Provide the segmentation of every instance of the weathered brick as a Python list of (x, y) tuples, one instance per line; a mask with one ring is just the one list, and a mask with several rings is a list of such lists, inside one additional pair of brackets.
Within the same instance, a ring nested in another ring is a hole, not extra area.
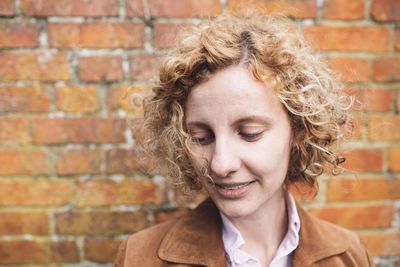
[(80, 46), (80, 24), (76, 23), (54, 23), (48, 22), (48, 32), (49, 44), (51, 47), (62, 48), (74, 48)]
[(125, 142), (124, 132), (126, 128), (126, 123), (124, 119), (116, 119), (108, 118), (110, 119), (92, 118), (74, 118), (70, 119), (64, 118), (57, 118), (53, 119), (43, 118), (35, 118), (32, 122), (32, 138), (35, 143), (51, 144), (70, 143), (121, 143)]
[(117, 81), (123, 79), (122, 60), (121, 56), (92, 56), (88, 57), (80, 57), (79, 62), (78, 74), (81, 81), (90, 81), (94, 82), (105, 81)]
[(145, 54), (141, 54), (139, 55), (135, 55), (131, 57), (130, 64), (130, 69), (131, 79), (136, 80), (148, 80), (153, 79), (157, 76), (160, 62), (160, 58), (158, 56), (154, 55)]
[(372, 171), (375, 172), (381, 171), (383, 166), (383, 151), (379, 149), (366, 148), (364, 149), (355, 149), (348, 152), (344, 154), (346, 160), (343, 167), (351, 171), (364, 172)]
[(159, 188), (158, 185), (151, 181), (147, 180), (124, 180), (120, 182), (101, 180), (91, 180), (93, 181), (80, 182), (77, 184), (76, 199), (76, 206), (93, 206), (116, 205), (128, 204), (133, 205), (151, 203), (160, 204), (163, 200), (162, 193)]
[(197, 17), (206, 17), (215, 16), (221, 13), (220, 2), (219, 0), (205, 0), (201, 1), (193, 0), (183, 0), (179, 1), (171, 0), (166, 0), (162, 1), (156, 0), (149, 0), (148, 3), (149, 10), (152, 17), (178, 17), (182, 18)]
[(397, 0), (373, 0), (371, 4), (370, 11), (371, 14), (374, 19), (378, 21), (396, 21), (396, 22), (400, 21), (400, 2)]
[(285, 0), (267, 0), (269, 1), (261, 0), (228, 0), (227, 5), (229, 12), (239, 15), (251, 15), (253, 14), (248, 14), (246, 10), (250, 9), (255, 10), (259, 10), (263, 14), (276, 13), (280, 13), (292, 17), (300, 19), (307, 18), (315, 18), (317, 14), (317, 5), (315, 0), (291, 0), (293, 1)]
[(23, 53), (19, 54), (15, 53), (2, 53), (0, 56), (0, 64), (3, 68), (0, 68), (0, 80), (6, 81), (19, 80), (29, 80), (48, 81), (69, 80), (70, 76), (66, 54), (61, 53), (59, 54), (49, 53), (43, 54), (31, 54)]
[(93, 85), (88, 85), (86, 86), (62, 86), (56, 88), (56, 105), (58, 110), (69, 112), (93, 112), (99, 110), (99, 103), (97, 98), (96, 89)]
[(44, 112), (49, 111), (50, 107), (50, 97), (46, 89), (42, 87), (34, 86), (25, 86), (21, 87), (13, 86), (0, 86), (0, 112)]
[(353, 94), (355, 97), (354, 111), (365, 111), (384, 112), (392, 111), (394, 95), (393, 90), (389, 89), (384, 89), (377, 88), (373, 89), (368, 89), (354, 90)]
[(188, 210), (170, 210), (168, 211), (160, 211), (156, 213), (155, 218), (155, 223), (157, 224), (165, 222), (172, 219), (180, 217), (188, 213)]
[(362, 239), (366, 244), (370, 253), (374, 256), (396, 256), (400, 254), (400, 234), (396, 232), (397, 233), (388, 233), (376, 232), (374, 233), (366, 233), (360, 234)]
[(396, 28), (395, 31), (395, 37), (394, 44), (395, 50), (400, 51), (400, 28)]
[(150, 225), (147, 219), (147, 212), (140, 210), (141, 211), (127, 212), (95, 211), (88, 212), (84, 211), (72, 211), (55, 214), (56, 230), (57, 234), (82, 234), (86, 235), (107, 234), (120, 234), (136, 232), (145, 228)]
[(396, 58), (380, 58), (375, 60), (373, 68), (374, 75), (374, 79), (375, 81), (384, 82), (396, 81), (400, 81), (400, 57)]
[(324, 2), (323, 13), (323, 18), (327, 19), (344, 20), (353, 20), (360, 19), (364, 18), (365, 0), (355, 0), (351, 1), (343, 0), (328, 0)]
[(63, 240), (64, 241), (52, 242), (50, 244), (50, 251), (51, 253), (49, 262), (54, 263), (62, 263), (79, 262), (80, 259), (79, 254), (79, 249), (75, 241), (71, 241)]
[(368, 123), (368, 137), (370, 141), (393, 141), (400, 140), (400, 116), (395, 116), (391, 117), (370, 117)]
[(98, 174), (101, 172), (102, 152), (99, 150), (67, 150), (61, 152), (58, 156), (56, 168), (57, 168), (57, 174), (62, 175), (90, 174)]
[(353, 178), (351, 179), (333, 179), (329, 180), (328, 184), (327, 193), (327, 199), (329, 202), (340, 201), (357, 201), (374, 200), (387, 199), (394, 200), (400, 198), (400, 178), (393, 179), (377, 178)]
[(10, 175), (23, 174), (32, 175), (45, 174), (50, 172), (50, 168), (49, 155), (45, 152), (41, 150), (26, 150), (22, 151), (12, 150), (0, 150), (0, 175)]
[(23, 205), (63, 205), (69, 204), (73, 195), (73, 187), (69, 181), (63, 180), (52, 181), (38, 180), (40, 181), (32, 180), (22, 180), (20, 181), (0, 181), (0, 205), (20, 206)]
[(316, 26), (307, 26), (304, 30), (304, 34), (307, 41), (315, 48), (321, 50), (344, 51), (367, 52), (388, 52), (390, 48), (390, 33), (388, 28), (377, 26), (351, 26), (353, 27), (345, 26), (331, 26), (320, 25)]
[(126, 12), (127, 16), (133, 17), (140, 16), (144, 16), (144, 13), (142, 0), (126, 0)]
[(47, 213), (41, 212), (0, 212), (0, 235), (20, 235), (24, 234), (41, 235), (49, 235), (49, 217)]
[(368, 82), (370, 74), (370, 63), (368, 59), (356, 58), (332, 58), (330, 61), (330, 67), (335, 71), (339, 73), (342, 82)]
[(100, 239), (89, 238), (85, 240), (84, 244), (85, 258), (88, 260), (101, 263), (113, 262), (117, 254), (118, 248), (122, 241), (118, 240)]
[(21, 0), (21, 7), (24, 14), (28, 16), (114, 16), (118, 15), (119, 4), (119, 0), (93, 0), (89, 1), (73, 0), (60, 0), (56, 1), (52, 0)]
[(22, 145), (30, 143), (29, 124), (28, 119), (24, 118), (0, 118), (0, 145), (14, 145), (18, 144)]
[(312, 208), (310, 209), (310, 213), (320, 218), (341, 226), (347, 228), (354, 229), (377, 228), (385, 228), (390, 226), (392, 222), (393, 218), (393, 206), (373, 206), (351, 207), (345, 207), (334, 207)]
[(145, 96), (149, 94), (151, 88), (147, 87), (141, 86), (119, 85), (111, 88), (108, 98), (108, 106), (109, 110), (114, 111), (120, 108), (134, 115), (141, 115), (143, 110), (142, 107), (142, 101)]
[(2, 0), (0, 3), (0, 15), (3, 16), (11, 16), (15, 14), (14, 4), (14, 0)]
[(147, 172), (151, 170), (151, 164), (147, 163), (145, 158), (142, 152), (135, 150), (131, 150), (118, 149), (114, 150), (111, 150), (106, 153), (107, 170), (107, 174), (120, 173), (128, 174), (136, 172)]
[(0, 47), (10, 48), (27, 47), (37, 47), (38, 43), (38, 39), (39, 31), (38, 26), (34, 24), (18, 23), (0, 23), (0, 36), (3, 36), (0, 39)]
[(388, 166), (389, 170), (395, 172), (399, 172), (400, 170), (400, 148), (396, 147), (394, 148), (390, 148), (388, 155)]
[(176, 45), (180, 35), (185, 29), (189, 28), (193, 24), (183, 23), (179, 24), (169, 23), (155, 23), (153, 33), (154, 31), (153, 46), (159, 48), (164, 48), (171, 47), (175, 45)]

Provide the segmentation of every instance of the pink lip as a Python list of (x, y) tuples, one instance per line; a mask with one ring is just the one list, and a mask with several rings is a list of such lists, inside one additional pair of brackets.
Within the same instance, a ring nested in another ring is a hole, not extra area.
[(227, 189), (222, 187), (235, 186), (237, 186), (247, 184), (245, 183), (234, 183), (230, 184), (224, 183), (217, 183), (214, 187), (218, 194), (225, 198), (232, 199), (237, 199), (242, 197), (246, 195), (252, 188), (255, 183), (254, 181), (250, 182), (249, 183), (249, 184), (239, 188), (235, 189)]

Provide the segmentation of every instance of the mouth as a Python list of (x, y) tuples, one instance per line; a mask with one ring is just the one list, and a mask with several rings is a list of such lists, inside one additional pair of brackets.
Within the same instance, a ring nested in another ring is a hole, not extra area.
[(256, 181), (249, 181), (251, 182), (241, 183), (230, 184), (220, 183), (216, 183), (215, 186), (215, 191), (222, 197), (228, 199), (238, 199), (244, 197), (253, 187)]
[(218, 187), (226, 190), (234, 190), (238, 189), (243, 188), (255, 182), (256, 181), (252, 181), (250, 182), (238, 184), (214, 184)]

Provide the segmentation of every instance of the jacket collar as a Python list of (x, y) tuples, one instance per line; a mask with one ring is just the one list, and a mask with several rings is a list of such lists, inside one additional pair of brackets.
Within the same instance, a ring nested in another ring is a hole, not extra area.
[[(170, 262), (186, 264), (200, 265), (212, 267), (227, 267), (226, 262), (224, 248), (222, 238), (222, 222), (217, 208), (211, 200), (207, 199), (189, 214), (182, 217), (172, 226), (163, 239), (158, 250), (158, 256), (163, 260)], [(332, 227), (337, 227), (316, 218), (305, 211), (297, 204), (297, 208), (301, 224), (299, 236), (300, 238), (299, 245), (296, 249), (293, 259), (293, 267), (298, 267), (313, 266), (315, 262), (328, 257), (342, 253), (349, 248), (349, 242), (343, 237), (337, 236), (338, 231), (332, 232)], [(338, 240), (338, 242), (330, 242), (333, 240)]]

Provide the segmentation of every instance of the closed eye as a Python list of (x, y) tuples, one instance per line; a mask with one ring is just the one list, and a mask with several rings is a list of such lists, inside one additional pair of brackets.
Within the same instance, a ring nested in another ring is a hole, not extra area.
[(258, 140), (261, 136), (263, 132), (258, 132), (260, 133), (240, 133), (240, 136), (245, 140), (249, 142), (253, 142)]

